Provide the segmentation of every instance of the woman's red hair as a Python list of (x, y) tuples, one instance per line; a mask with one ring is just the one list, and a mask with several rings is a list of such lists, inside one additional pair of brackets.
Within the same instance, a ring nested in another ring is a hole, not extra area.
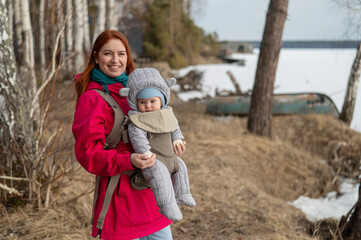
[(77, 95), (77, 100), (81, 94), (85, 92), (91, 78), (91, 70), (97, 65), (95, 60), (99, 53), (101, 48), (111, 39), (117, 39), (121, 40), (125, 47), (127, 55), (127, 63), (125, 71), (127, 75), (134, 71), (135, 67), (134, 63), (131, 57), (131, 52), (129, 44), (125, 36), (119, 32), (115, 30), (105, 30), (98, 36), (94, 43), (89, 59), (88, 64), (84, 71), (78, 77), (75, 82), (75, 87)]

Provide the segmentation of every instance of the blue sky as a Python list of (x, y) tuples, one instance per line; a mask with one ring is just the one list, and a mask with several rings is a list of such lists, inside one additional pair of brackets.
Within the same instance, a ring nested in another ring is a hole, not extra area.
[[(263, 32), (269, 0), (194, 0), (192, 16), (196, 24), (201, 27), (208, 33), (217, 32), (220, 40), (261, 40)], [(328, 40), (361, 39), (361, 33), (350, 33), (355, 30), (349, 27), (349, 12), (335, 3), (335, 0), (289, 0), (288, 15), (283, 34), (283, 40)]]

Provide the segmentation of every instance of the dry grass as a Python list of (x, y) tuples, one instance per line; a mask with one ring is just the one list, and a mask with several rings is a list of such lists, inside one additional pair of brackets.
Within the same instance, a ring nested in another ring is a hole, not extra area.
[(204, 105), (176, 105), (177, 115), (187, 140), (188, 148), (184, 158), (189, 169), (192, 191), (198, 204), (195, 209), (183, 208), (185, 220), (179, 223), (174, 224), (174, 233), (175, 239), (240, 239), (241, 235), (249, 239), (312, 239), (307, 232), (312, 228), (300, 212), (287, 204), (287, 202), (295, 199), (301, 194), (318, 197), (333, 187), (330, 183), (332, 179), (331, 168), (319, 156), (306, 152), (294, 147), (292, 143), (281, 141), (278, 137), (273, 141), (249, 134), (246, 130), (246, 119), (234, 117), (215, 117), (204, 115)]
[(89, 221), (91, 214), (91, 208), (92, 194), (85, 194), (78, 198), (73, 199), (81, 193), (88, 193), (93, 188), (92, 184), (87, 183), (93, 183), (93, 178), (84, 172), (83, 172), (76, 181), (69, 185), (60, 192), (54, 196), (53, 205), (48, 209), (34, 210), (30, 204), (24, 207), (6, 210), (4, 207), (0, 210), (0, 239), (56, 239), (91, 239), (90, 234), (90, 226)]
[[(179, 104), (176, 100), (173, 105), (187, 143), (187, 150), (183, 157), (187, 164), (190, 178), (191, 190), (198, 205), (194, 208), (181, 207), (184, 217), (183, 221), (172, 225), (175, 240), (192, 239), (200, 240), (211, 239), (259, 240), (306, 239), (324, 239), (318, 225), (309, 223), (301, 212), (287, 203), (302, 194), (313, 197), (319, 197), (336, 187), (330, 183), (334, 177), (333, 169), (326, 161), (332, 154), (332, 144), (336, 141), (347, 140), (347, 155), (357, 156), (361, 134), (351, 130), (337, 120), (322, 116), (289, 116), (273, 118), (273, 126), (274, 140), (269, 140), (249, 134), (246, 130), (246, 118), (230, 117), (216, 118), (205, 114), (205, 105), (191, 103)], [(93, 177), (82, 171), (78, 178), (69, 183), (67, 188), (62, 189), (54, 195), (52, 208), (35, 212), (31, 206), (14, 209), (0, 209), (0, 239), (91, 239), (89, 221), (91, 213), (91, 204), (92, 194), (85, 194), (78, 198), (78, 194), (87, 193), (93, 189)], [(72, 102), (64, 113), (72, 117), (74, 106)], [(342, 151), (346, 151), (341, 149), (338, 153), (342, 157)]]
[(302, 116), (302, 121), (299, 120), (301, 116), (287, 116), (274, 118), (274, 127), (277, 137), (285, 140), (305, 151), (318, 155), (332, 165), (335, 171), (339, 171), (340, 175), (346, 176), (357, 180), (360, 174), (361, 150), (361, 134), (349, 128), (349, 126), (331, 116), (310, 115)]

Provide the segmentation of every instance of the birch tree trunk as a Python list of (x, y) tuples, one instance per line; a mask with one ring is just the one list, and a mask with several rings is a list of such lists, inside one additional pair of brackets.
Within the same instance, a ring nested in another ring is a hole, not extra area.
[[(30, 17), (29, 2), (28, 0), (21, 0), (21, 15), (23, 43), (23, 47), (24, 51), (23, 60), (20, 66), (20, 71), (21, 77), (25, 84), (25, 88), (27, 91), (29, 97), (34, 96), (37, 91), (37, 83), (34, 66), (35, 65), (34, 52), (33, 35), (31, 21)], [(30, 119), (34, 121), (34, 127), (36, 128), (37, 123), (40, 118), (40, 105), (38, 99), (35, 99), (30, 114)]]
[(40, 4), (39, 15), (39, 35), (40, 61), (40, 67), (41, 75), (43, 78), (45, 74), (46, 64), (45, 45), (45, 33), (44, 16), (45, 4), (45, 0), (40, 0), (39, 6)]
[[(2, 173), (10, 177), (10, 179), (20, 171), (22, 176), (29, 177), (27, 170), (31, 163), (30, 159), (34, 156), (34, 152), (28, 149), (29, 143), (34, 137), (34, 132), (29, 122), (30, 103), (22, 87), (23, 82), (18, 80), (17, 75), (17, 71), (13, 45), (8, 23), (8, 18), (4, 0), (0, 0), (0, 151), (1, 155), (0, 160), (0, 166), (7, 166)], [(2, 179), (2, 184), (14, 187), (11, 179), (9, 183)], [(29, 190), (33, 187), (29, 182)], [(15, 166), (23, 166), (23, 169)], [(22, 164), (20, 159), (24, 160)]]
[(90, 35), (89, 30), (89, 23), (88, 18), (89, 20), (88, 7), (87, 0), (83, 0), (83, 20), (84, 38), (84, 46), (85, 52), (87, 52), (91, 51)]
[(355, 106), (358, 87), (359, 80), (361, 72), (361, 42), (358, 47), (357, 53), (354, 61), (348, 81), (347, 91), (346, 92), (344, 101), (341, 113), (339, 118), (343, 121), (349, 125), (352, 121)]
[(77, 72), (81, 72), (83, 70), (84, 66), (84, 54), (83, 50), (84, 36), (84, 28), (83, 19), (84, 21), (83, 12), (83, 0), (75, 0), (75, 10), (76, 14), (75, 23), (75, 27), (74, 31), (75, 35), (74, 41), (75, 40), (74, 50), (75, 54), (75, 69)]
[(69, 57), (72, 56), (74, 48), (73, 47), (73, 7), (72, 0), (66, 0), (66, 15), (69, 16), (68, 20), (66, 24), (66, 58), (68, 59), (67, 64), (68, 71), (72, 73), (74, 70), (74, 64), (73, 57)]
[(9, 33), (11, 40), (13, 37), (13, 30), (14, 32), (13, 25), (13, 20), (14, 12), (13, 5), (13, 1), (7, 1), (8, 16), (9, 28)]
[(97, 8), (98, 6), (97, 17), (95, 22), (93, 38), (93, 43), (99, 34), (105, 30), (106, 14), (106, 5), (105, 1), (101, 0), (97, 0)]
[(255, 80), (252, 95), (248, 121), (248, 130), (252, 133), (271, 138), (271, 129), (272, 107), (274, 85), (279, 55), (282, 44), (282, 35), (285, 21), (287, 16), (288, 0), (270, 0), (262, 41), (261, 43)]
[[(51, 80), (55, 82), (55, 76), (62, 66), (58, 52), (65, 27), (63, 23), (56, 36), (56, 40), (53, 47), (52, 56), (49, 67), (50, 70), (46, 81), (41, 84), (34, 95), (29, 95), (28, 88), (30, 79), (25, 76), (18, 77), (13, 45), (8, 21), (8, 17), (5, 5), (5, 0), (0, 0), (0, 169), (1, 173), (0, 184), (0, 205), (4, 203), (8, 194), (14, 194), (26, 196), (31, 202), (36, 200), (38, 208), (44, 207), (44, 195), (45, 197), (45, 206), (49, 206), (50, 200), (50, 191), (54, 185), (56, 188), (62, 184), (55, 181), (71, 171), (73, 164), (66, 166), (68, 160), (74, 160), (70, 157), (61, 157), (64, 153), (58, 154), (63, 150), (65, 145), (57, 149), (53, 147), (62, 145), (64, 139), (57, 139), (57, 136), (62, 136), (60, 124), (57, 130), (47, 128), (54, 133), (50, 136), (44, 134), (48, 124), (46, 115), (50, 108), (52, 89), (49, 94), (44, 94), (44, 106), (37, 131), (34, 131), (31, 114), (33, 110), (33, 106), (39, 102), (34, 102), (35, 96), (39, 96)], [(28, 40), (27, 32), (23, 32), (24, 42)], [(51, 165), (50, 175), (46, 173), (46, 168)], [(23, 55), (29, 57), (23, 61), (29, 65), (30, 56)], [(20, 8), (26, 11), (26, 4)], [(52, 162), (47, 158), (53, 156)], [(22, 29), (28, 30), (29, 26)], [(25, 4), (30, 2), (25, 0)]]
[(109, 0), (107, 1), (108, 5), (107, 18), (106, 25), (106, 29), (118, 30), (116, 29), (118, 29), (118, 25), (117, 27), (119, 17), (118, 16), (119, 11), (118, 10), (118, 6), (116, 6), (116, 4), (115, 0)]
[(48, 41), (48, 42), (52, 43), (49, 45), (52, 45), (55, 41), (56, 36), (56, 32), (53, 27), (56, 26), (56, 21), (57, 9), (56, 4), (57, 6), (57, 1), (49, 0), (47, 0), (47, 7), (46, 7), (48, 12), (47, 15), (47, 25), (52, 27), (47, 29)]
[[(37, 88), (37, 84), (35, 75), (34, 62), (34, 51), (33, 36), (30, 15), (29, 5), (29, 1), (25, 0), (21, 0), (21, 15), (23, 31), (23, 48), (24, 50), (23, 61), (20, 66), (20, 75), (29, 99), (34, 97), (37, 99), (31, 99), (33, 104), (31, 107), (29, 119), (34, 125), (34, 130), (38, 127), (40, 119), (40, 107), (37, 95), (36, 96)], [(29, 198), (32, 199), (32, 194), (35, 189), (37, 189), (36, 182), (37, 171), (36, 168), (32, 168), (32, 170), (29, 174), (31, 178), (31, 187), (30, 194)]]
[(17, 60), (22, 59), (22, 41), (23, 43), (22, 34), (22, 28), (21, 13), (20, 8), (21, 10), (20, 1), (21, 0), (14, 0), (14, 11), (15, 29), (15, 46), (17, 51), (16, 54)]
[[(12, 43), (10, 35), (11, 34), (8, 19), (5, 3), (5, 0), (0, 0), (0, 70), (0, 151), (7, 157), (9, 150), (5, 150), (10, 148), (10, 144), (14, 135), (13, 126), (15, 125), (14, 121), (17, 114), (16, 109), (11, 107), (11, 102), (13, 95), (14, 97), (13, 91), (16, 80), (16, 66)], [(11, 169), (9, 175), (13, 174), (11, 161), (7, 161), (2, 156), (0, 159), (0, 164), (3, 166), (7, 166)], [(6, 198), (7, 194), (0, 191), (0, 195), (1, 199)], [(4, 185), (7, 185), (6, 181), (1, 183)]]
[(16, 65), (13, 48), (11, 40), (10, 31), (7, 13), (7, 10), (5, 6), (5, 0), (1, 0), (0, 3), (0, 59), (1, 63), (0, 72), (0, 112), (1, 116), (0, 121), (6, 121), (10, 121), (5, 125), (1, 122), (0, 129), (3, 138), (5, 133), (9, 137), (7, 140), (11, 141), (10, 137), (15, 136), (11, 128), (5, 128), (6, 125), (15, 125), (12, 122), (15, 117), (16, 113), (12, 108), (8, 108), (9, 104), (7, 100), (13, 96), (12, 89), (16, 82)]
[[(58, 1), (57, 4), (57, 8), (58, 12), (57, 17), (57, 22), (58, 30), (59, 32), (61, 28), (65, 28), (66, 23), (63, 21), (65, 21), (64, 12), (64, 2), (62, 1)], [(58, 55), (59, 56), (63, 56), (64, 51), (65, 53), (64, 38), (65, 40), (64, 34), (61, 34), (60, 45), (59, 47), (60, 51)], [(54, 45), (56, 44), (54, 41)]]

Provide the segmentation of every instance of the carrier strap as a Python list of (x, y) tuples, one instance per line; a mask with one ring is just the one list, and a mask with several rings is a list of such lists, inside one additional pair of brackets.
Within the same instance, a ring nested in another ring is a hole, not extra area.
[[(104, 148), (107, 149), (111, 149), (116, 147), (124, 134), (123, 131), (124, 130), (123, 125), (125, 118), (124, 119), (124, 114), (122, 110), (114, 99), (111, 95), (101, 90), (97, 89), (92, 89), (95, 91), (105, 100), (114, 111), (114, 124), (112, 129), (110, 133), (106, 138), (105, 140), (105, 144)], [(127, 139), (128, 138), (124, 137), (123, 142), (127, 143)]]
[(100, 180), (100, 176), (96, 176), (96, 180), (94, 192), (93, 199), (93, 204), (92, 211), (91, 224), (93, 224), (94, 217), (95, 205), (96, 202), (98, 197), (98, 192)]
[[(127, 144), (128, 140), (127, 134), (125, 127), (126, 122), (129, 121), (128, 117), (125, 117), (123, 112), (117, 103), (111, 95), (102, 91), (98, 89), (92, 89), (95, 91), (105, 100), (114, 111), (114, 124), (110, 134), (106, 137), (104, 149), (111, 149), (116, 147), (121, 139), (123, 138), (123, 142)], [(98, 228), (100, 233), (103, 226), (105, 217), (108, 210), (113, 193), (120, 179), (121, 173), (117, 174), (119, 175), (109, 177), (109, 180), (104, 200), (103, 206), (98, 218), (96, 227)], [(96, 176), (96, 182), (94, 191), (91, 224), (93, 224), (95, 207), (96, 202), (98, 198), (98, 193), (100, 181), (101, 176)], [(126, 171), (124, 174), (131, 175), (133, 171)]]
[[(105, 196), (103, 206), (98, 218), (96, 227), (99, 229), (102, 229), (105, 217), (108, 210), (113, 193), (119, 181), (121, 173), (120, 174), (110, 177), (110, 181), (109, 181)], [(97, 178), (100, 178), (98, 175)]]

